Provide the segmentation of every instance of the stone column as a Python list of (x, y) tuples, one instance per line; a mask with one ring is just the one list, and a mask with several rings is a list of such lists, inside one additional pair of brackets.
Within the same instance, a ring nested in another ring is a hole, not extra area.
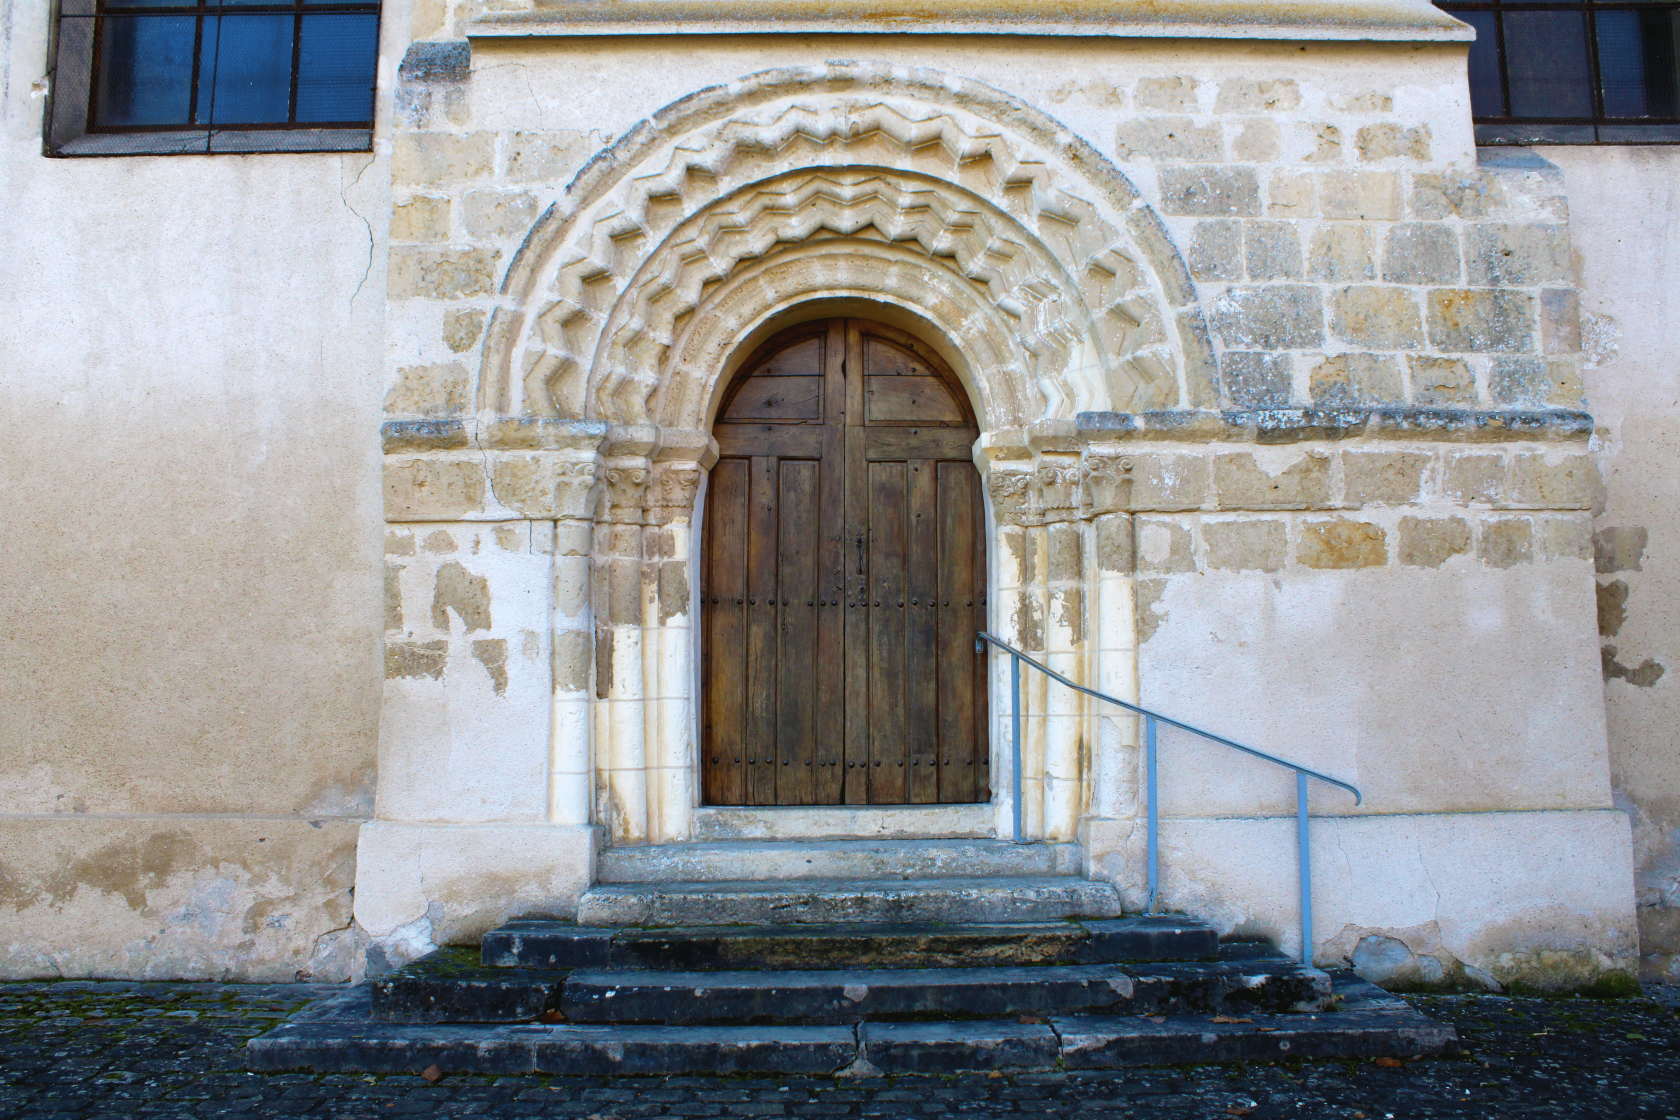
[[(995, 530), (991, 545), (996, 574), (990, 624), (999, 638), (1035, 658), (1043, 653), (1045, 605), (1041, 596), (1044, 536), (1033, 501), (1033, 465), (1024, 448), (987, 445), (980, 463), (991, 502)], [(1000, 837), (1012, 835), (1014, 774), (1013, 713), (1009, 657), (991, 655), (992, 737), (991, 779)], [(1041, 835), (1043, 741), (1041, 723), (1035, 716), (1043, 711), (1043, 676), (1023, 666), (1021, 700), (1026, 717), (1022, 720), (1021, 771), (1023, 833), (1028, 836)]]
[[(1077, 454), (1041, 454), (1036, 471), (1038, 502), (1042, 512), (1044, 545), (1045, 659), (1050, 668), (1077, 684), (1087, 684), (1087, 528), (1080, 518), (1080, 467)], [(1056, 841), (1075, 841), (1084, 805), (1084, 769), (1088, 699), (1072, 689), (1037, 674), (1044, 683), (1043, 707), (1044, 745), (1042, 780), (1042, 838)]]
[(696, 497), (705, 468), (716, 460), (715, 444), (705, 433), (667, 431), (646, 491), (646, 524), (643, 547), (649, 576), (644, 582), (643, 649), (645, 673), (648, 785), (647, 836), (652, 843), (688, 840), (696, 797), (695, 678), (691, 575)]
[(553, 686), (549, 805), (549, 819), (556, 824), (587, 825), (593, 822), (592, 769), (591, 685), (594, 641), (591, 596), (591, 559), (597, 480), (597, 450), (592, 445), (557, 453), (555, 545), (553, 555), (554, 613), (552, 624)]
[(650, 478), (654, 436), (648, 431), (614, 429), (603, 449), (600, 472), (603, 481), (594, 529), (592, 593), (595, 607), (597, 793), (598, 816), (616, 843), (642, 843), (648, 838), (645, 679), (643, 628), (647, 573), (643, 558), (643, 526), (644, 492)]

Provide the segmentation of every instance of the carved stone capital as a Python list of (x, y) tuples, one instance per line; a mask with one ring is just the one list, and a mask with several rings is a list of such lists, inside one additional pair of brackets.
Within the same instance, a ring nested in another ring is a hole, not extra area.
[(657, 463), (653, 468), (651, 479), (646, 488), (645, 496), (647, 523), (661, 525), (688, 521), (692, 518), (696, 496), (702, 476), (699, 462), (692, 460)]
[(991, 496), (995, 521), (1001, 525), (1018, 525), (1035, 523), (1038, 519), (1034, 498), (1034, 475), (1030, 467), (1012, 465), (1007, 467), (994, 465), (986, 475), (987, 488)]
[(1044, 520), (1057, 521), (1075, 520), (1079, 517), (1082, 497), (1080, 482), (1081, 470), (1079, 458), (1071, 456), (1045, 456), (1039, 460), (1035, 473), (1039, 507)]
[(639, 524), (643, 522), (644, 496), (651, 473), (649, 461), (643, 456), (617, 457), (605, 460), (600, 471), (602, 485), (597, 511), (597, 521), (617, 524)]
[(1095, 515), (1130, 510), (1132, 503), (1133, 475), (1133, 459), (1128, 456), (1088, 456), (1085, 460), (1085, 489), (1088, 508)]
[(557, 518), (587, 520), (593, 515), (596, 507), (600, 463), (595, 455), (561, 456), (555, 466), (555, 513)]

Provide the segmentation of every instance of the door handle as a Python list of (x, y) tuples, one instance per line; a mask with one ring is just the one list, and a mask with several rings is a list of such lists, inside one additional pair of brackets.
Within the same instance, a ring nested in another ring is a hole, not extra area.
[(857, 558), (857, 574), (861, 575), (865, 572), (864, 561), (864, 537), (860, 535), (856, 538)]

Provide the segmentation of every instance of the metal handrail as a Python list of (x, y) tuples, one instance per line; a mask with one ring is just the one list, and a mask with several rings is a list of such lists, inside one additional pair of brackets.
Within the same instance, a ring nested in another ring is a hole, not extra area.
[(1140, 706), (1075, 683), (988, 632), (979, 631), (976, 640), (976, 653), (983, 653), (988, 643), (1011, 656), (1013, 807), (1014, 843), (1024, 842), (1022, 814), (1022, 698), (1019, 667), (1023, 661), (1058, 682), (1078, 692), (1115, 705), (1145, 718), (1147, 823), (1148, 913), (1155, 913), (1159, 888), (1157, 768), (1157, 724), (1163, 723), (1295, 772), (1296, 782), (1298, 862), (1303, 965), (1312, 966), (1312, 902), (1307, 779), (1314, 778), (1352, 793), (1359, 805), (1363, 796), (1355, 786), (1311, 769), (1255, 749)]

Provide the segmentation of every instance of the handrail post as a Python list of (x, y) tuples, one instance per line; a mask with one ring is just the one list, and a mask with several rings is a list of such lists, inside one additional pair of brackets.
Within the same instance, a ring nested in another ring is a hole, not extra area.
[(1146, 762), (1147, 838), (1148, 913), (1156, 913), (1159, 883), (1158, 864), (1157, 731), (1157, 725), (1153, 716), (1145, 716)]
[(1302, 943), (1301, 956), (1303, 966), (1313, 967), (1313, 925), (1308, 807), (1309, 792), (1307, 775), (1297, 770), (1297, 829), (1299, 872), (1300, 912), (1301, 934)]
[(1016, 844), (1024, 841), (1023, 830), (1022, 732), (1020, 657), (1012, 654), (1011, 663), (1012, 715), (1012, 770), (1013, 792), (1013, 839)]

